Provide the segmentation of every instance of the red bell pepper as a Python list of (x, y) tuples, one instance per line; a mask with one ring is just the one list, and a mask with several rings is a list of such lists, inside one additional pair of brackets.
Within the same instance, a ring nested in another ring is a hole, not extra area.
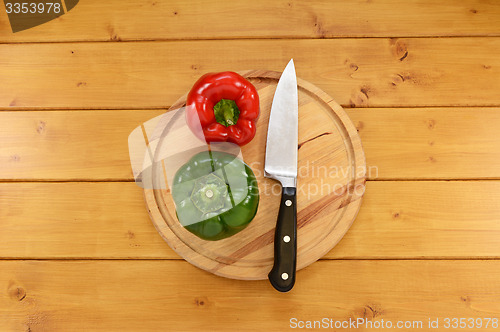
[[(207, 142), (232, 142), (241, 146), (251, 142), (256, 132), (255, 122), (260, 112), (259, 97), (257, 91), (253, 85), (239, 74), (230, 71), (218, 73), (209, 73), (202, 76), (193, 86), (187, 97), (186, 119), (188, 125), (194, 133)], [(202, 135), (199, 128), (201, 123)]]

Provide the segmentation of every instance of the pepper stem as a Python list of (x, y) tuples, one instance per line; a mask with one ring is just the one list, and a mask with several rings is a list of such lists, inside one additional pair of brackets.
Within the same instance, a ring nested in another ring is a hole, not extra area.
[(226, 127), (236, 124), (238, 120), (240, 112), (234, 100), (221, 99), (213, 108), (216, 121)]
[(226, 201), (228, 191), (225, 182), (215, 174), (211, 173), (195, 180), (193, 189), (190, 198), (196, 208), (203, 213), (207, 213), (214, 212), (223, 208)]

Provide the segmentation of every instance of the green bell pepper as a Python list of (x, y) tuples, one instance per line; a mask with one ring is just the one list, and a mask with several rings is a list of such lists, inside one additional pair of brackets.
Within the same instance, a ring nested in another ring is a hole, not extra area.
[(255, 216), (259, 201), (259, 193), (256, 178), (251, 168), (242, 161), (231, 154), (217, 151), (203, 151), (194, 156), (175, 173), (172, 186), (172, 193), (176, 208), (177, 216), (181, 224), (192, 233), (203, 239), (215, 241), (229, 237), (243, 230)]

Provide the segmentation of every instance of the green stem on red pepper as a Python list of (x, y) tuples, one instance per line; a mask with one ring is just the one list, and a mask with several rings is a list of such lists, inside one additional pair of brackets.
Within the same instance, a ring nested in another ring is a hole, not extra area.
[(238, 120), (240, 112), (234, 100), (221, 99), (213, 108), (216, 121), (226, 127), (236, 124)]

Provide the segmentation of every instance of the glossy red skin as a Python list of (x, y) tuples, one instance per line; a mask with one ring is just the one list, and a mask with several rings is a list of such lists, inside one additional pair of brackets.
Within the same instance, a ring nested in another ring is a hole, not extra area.
[[(260, 110), (259, 97), (257, 91), (253, 85), (239, 74), (228, 71), (229, 72), (211, 73), (203, 75), (194, 85), (188, 95), (187, 100), (186, 119), (188, 125), (196, 135), (208, 142), (231, 142), (241, 146), (250, 142), (255, 135), (256, 131), (255, 122), (259, 116)], [(213, 108), (221, 99), (225, 99), (234, 100), (240, 111), (240, 115), (236, 124), (226, 127), (216, 121)], [(200, 134), (199, 123), (203, 132), (203, 138)]]

